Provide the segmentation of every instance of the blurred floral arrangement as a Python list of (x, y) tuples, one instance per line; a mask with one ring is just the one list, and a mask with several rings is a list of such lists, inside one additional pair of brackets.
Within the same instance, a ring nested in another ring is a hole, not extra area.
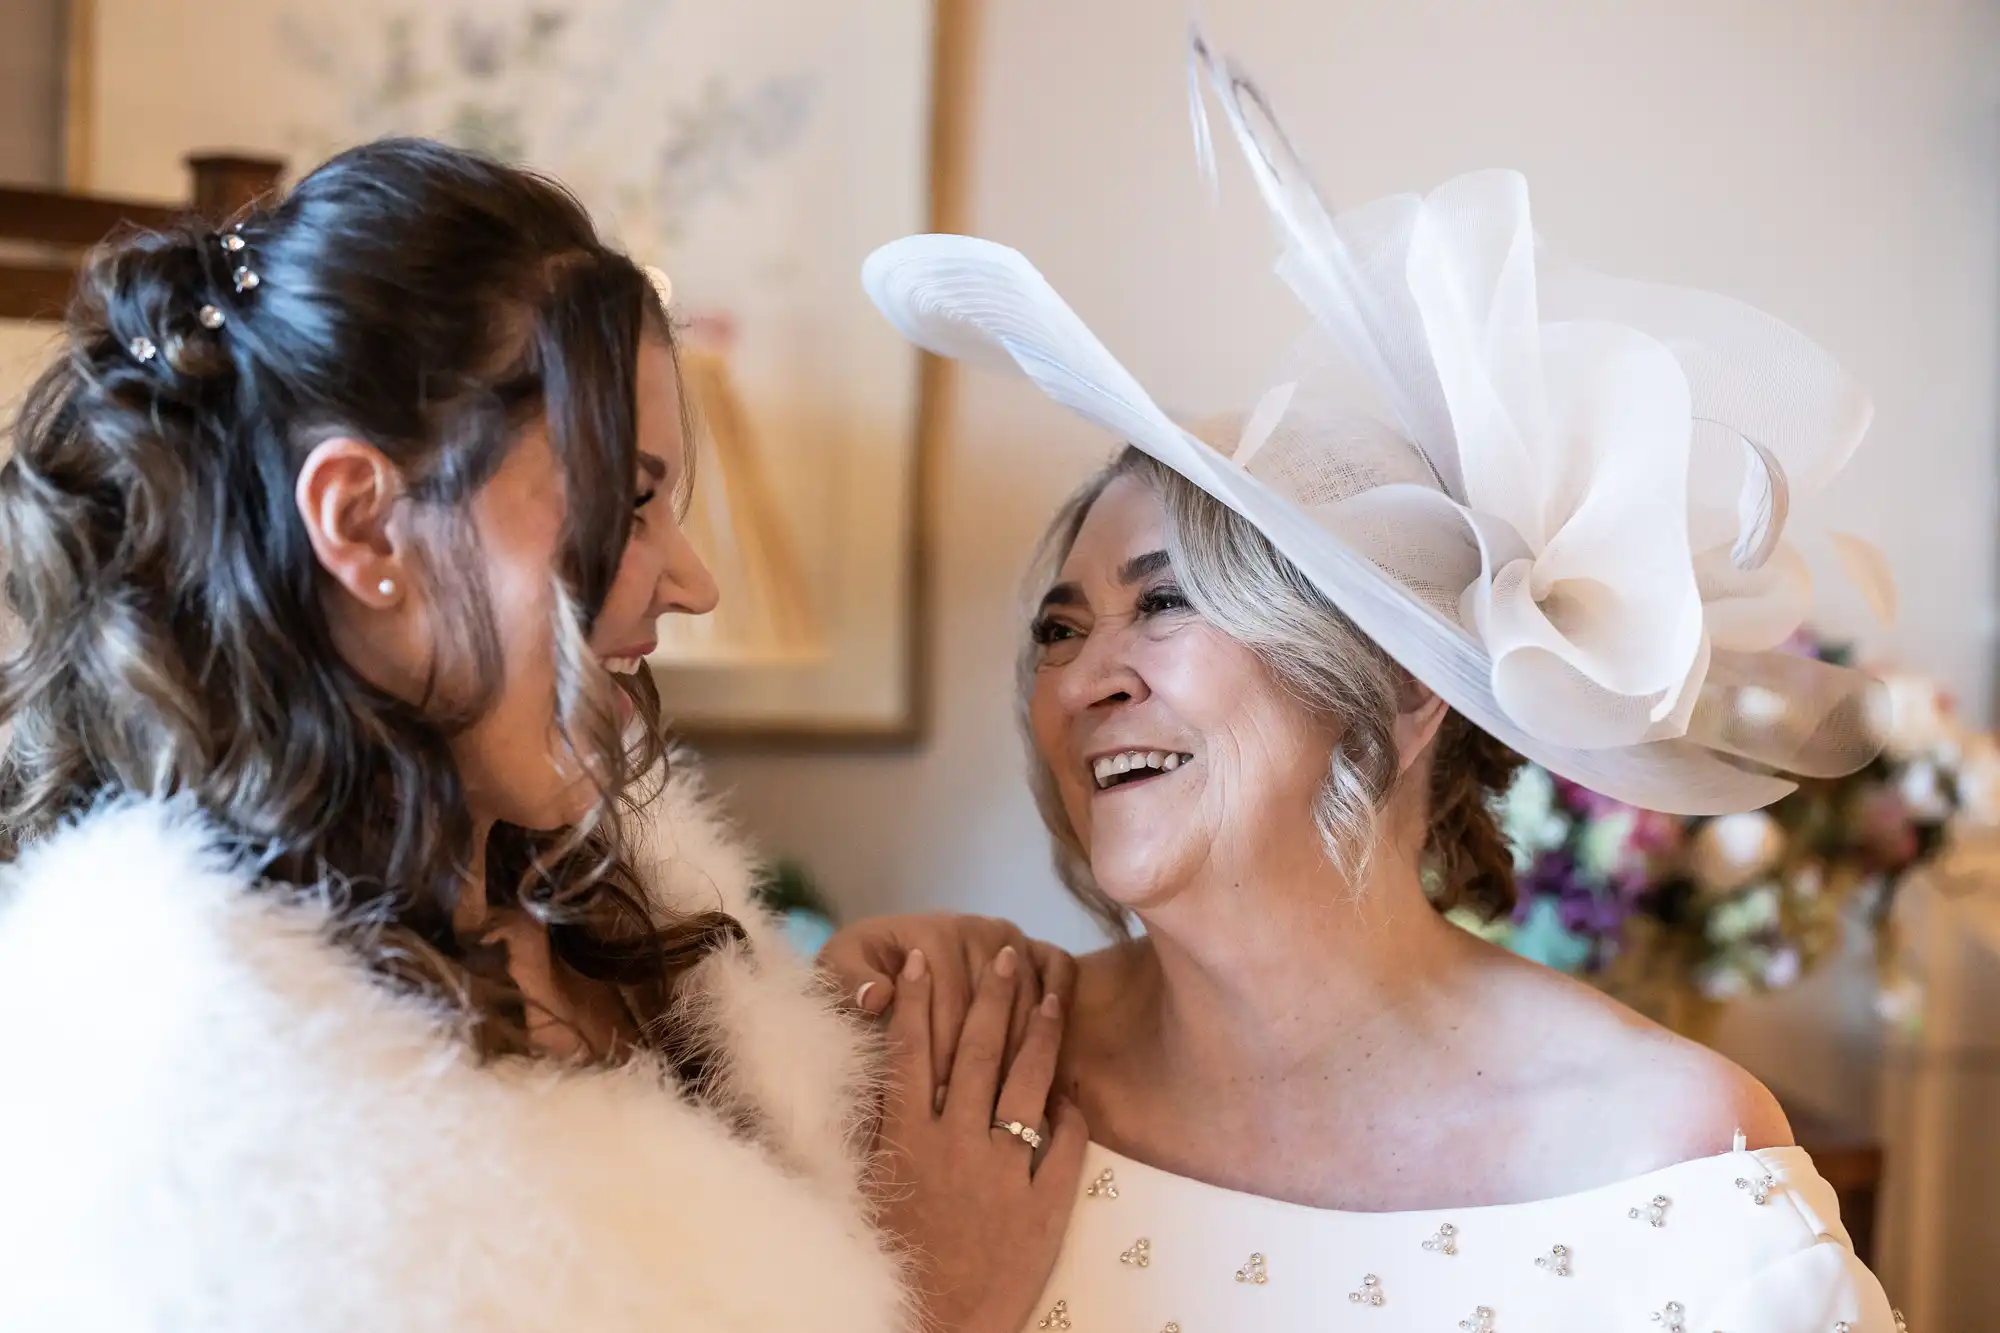
[(780, 859), (763, 867), (753, 888), (753, 895), (760, 905), (777, 917), (783, 936), (799, 955), (807, 959), (815, 958), (837, 927), (837, 913), (805, 867), (794, 859)]
[[(1963, 726), (1948, 695), (1918, 675), (1886, 674), (1893, 732), (1880, 759), (1847, 778), (1803, 782), (1793, 794), (1763, 811), (1710, 818), (1685, 818), (1634, 809), (1526, 764), (1498, 803), (1502, 826), (1514, 850), (1520, 898), (1511, 918), (1487, 923), (1460, 912), (1457, 923), (1537, 961), (1584, 977), (1655, 1015), (1675, 996), (1714, 1001), (1788, 987), (1843, 942), (1849, 920), (1874, 930), (1879, 960), (1893, 957), (1885, 939), (1893, 895), (1911, 871), (1928, 863), (1963, 829), (2000, 826), (2000, 741)], [(1800, 636), (1789, 649), (1846, 666), (1848, 652)], [(1895, 987), (1883, 990), (1885, 1016), (1893, 1017)]]

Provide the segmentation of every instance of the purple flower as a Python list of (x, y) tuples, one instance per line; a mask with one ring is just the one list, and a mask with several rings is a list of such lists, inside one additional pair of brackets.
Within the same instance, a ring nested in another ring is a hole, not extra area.
[(1817, 660), (1822, 659), (1822, 646), (1816, 636), (1806, 628), (1801, 627), (1779, 645), (1778, 651)]
[(1556, 777), (1555, 782), (1558, 800), (1564, 807), (1586, 817), (1595, 817), (1627, 810), (1632, 808), (1623, 803), (1564, 778)]
[(1519, 895), (1513, 919), (1516, 925), (1526, 925), (1540, 900), (1549, 900), (1554, 906), (1556, 919), (1564, 930), (1588, 939), (1592, 946), (1591, 967), (1600, 966), (1616, 950), (1626, 918), (1632, 914), (1643, 880), (1637, 876), (1622, 876), (1614, 888), (1595, 889), (1578, 868), (1571, 853), (1563, 849), (1541, 855), (1518, 880)]

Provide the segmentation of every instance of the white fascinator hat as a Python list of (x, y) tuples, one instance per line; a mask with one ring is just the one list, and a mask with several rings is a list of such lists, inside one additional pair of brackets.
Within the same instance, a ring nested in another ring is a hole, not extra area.
[[(1198, 147), (1212, 172), (1200, 76), (1207, 76), (1278, 227), (1281, 275), (1312, 316), (1314, 350), (1225, 435), (1187, 429), (1163, 411), (1019, 252), (973, 237), (918, 235), (882, 247), (862, 269), (868, 295), (907, 339), (937, 354), (1022, 373), (1052, 399), (1158, 459), (1249, 520), (1366, 634), (1470, 721), (1553, 772), (1640, 807), (1688, 815), (1761, 807), (1794, 789), (1786, 775), (1833, 778), (1874, 758), (1886, 717), (1878, 686), (1865, 674), (1780, 650), (1810, 609), (1811, 576), (1785, 532), (1791, 501), (1824, 485), (1850, 457), (1872, 417), (1868, 397), (1822, 349), (1778, 320), (1722, 296), (1589, 274), (1538, 254), (1524, 178), (1506, 170), (1462, 175), (1424, 196), (1391, 197), (1335, 215), (1326, 208), (1257, 88), (1195, 35), (1191, 55)], [(1885, 615), (1894, 593), (1874, 548), (1837, 537), (1842, 564)]]

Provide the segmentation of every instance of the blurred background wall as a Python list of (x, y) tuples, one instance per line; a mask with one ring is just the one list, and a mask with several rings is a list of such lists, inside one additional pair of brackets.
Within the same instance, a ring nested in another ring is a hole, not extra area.
[(65, 8), (63, 0), (5, 0), (0, 5), (0, 180), (19, 183), (44, 184), (58, 183), (62, 135), (63, 88), (62, 33)]

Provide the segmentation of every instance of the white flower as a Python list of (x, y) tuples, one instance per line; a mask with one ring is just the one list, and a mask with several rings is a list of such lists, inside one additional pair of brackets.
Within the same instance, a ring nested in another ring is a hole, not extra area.
[(1969, 824), (1980, 827), (2000, 826), (2000, 746), (1991, 737), (1980, 735), (1968, 739), (1956, 778), (1957, 793), (1961, 817)]
[(1742, 996), (1751, 989), (1750, 981), (1739, 968), (1727, 963), (1717, 963), (1700, 968), (1696, 978), (1697, 988), (1705, 998), (1716, 1001), (1730, 1000)]
[(1700, 827), (1690, 850), (1690, 868), (1697, 882), (1709, 892), (1727, 892), (1745, 885), (1773, 867), (1785, 850), (1784, 830), (1762, 810), (1716, 817)]
[(1584, 874), (1601, 880), (1622, 868), (1630, 856), (1629, 844), (1637, 821), (1637, 813), (1631, 810), (1615, 810), (1586, 823), (1577, 850), (1577, 869)]
[(1951, 804), (1936, 764), (1927, 759), (1919, 759), (1908, 766), (1897, 779), (1896, 790), (1912, 818), (1922, 823), (1935, 823), (1942, 820), (1950, 813)]
[(1514, 849), (1518, 869), (1526, 869), (1540, 853), (1561, 847), (1569, 834), (1569, 820), (1557, 803), (1557, 793), (1553, 777), (1537, 765), (1525, 765), (1517, 773), (1501, 801), (1499, 814), (1502, 832)]
[(1922, 984), (1905, 974), (1885, 984), (1877, 992), (1875, 1006), (1878, 1017), (1885, 1023), (1900, 1030), (1907, 1036), (1914, 1037), (1921, 1029), (1925, 998)]
[(1782, 898), (1777, 886), (1767, 883), (1747, 892), (1741, 900), (1751, 932), (1777, 928), (1782, 916)]
[(1889, 698), (1890, 724), (1885, 748), (1892, 758), (1908, 759), (1931, 753), (1952, 738), (1954, 727), (1949, 700), (1934, 682), (1920, 676), (1892, 672), (1882, 678)]
[(1776, 886), (1766, 883), (1719, 904), (1708, 916), (1705, 926), (1705, 933), (1708, 939), (1720, 945), (1732, 945), (1775, 927), (1781, 919), (1780, 896)]
[(1802, 958), (1794, 947), (1784, 946), (1772, 952), (1765, 963), (1763, 981), (1765, 988), (1773, 990), (1786, 988), (1798, 979), (1802, 971)]

